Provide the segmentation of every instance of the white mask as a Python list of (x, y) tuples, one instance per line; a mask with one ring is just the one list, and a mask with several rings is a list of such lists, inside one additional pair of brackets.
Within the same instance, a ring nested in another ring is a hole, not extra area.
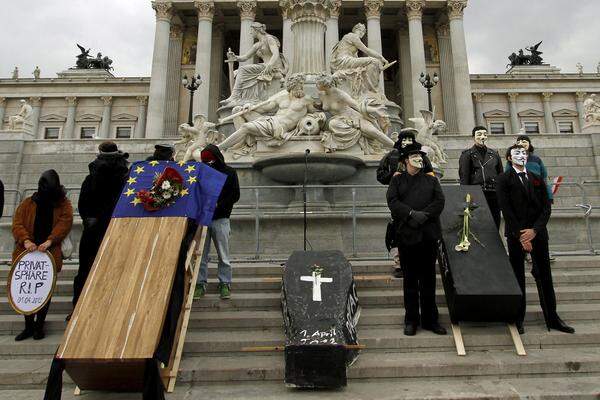
[(528, 151), (522, 148), (516, 148), (511, 150), (511, 162), (516, 165), (519, 166), (525, 166), (527, 162), (528, 156)]
[(401, 144), (401, 148), (403, 148), (407, 146), (408, 145), (413, 143), (413, 139), (410, 137), (406, 137), (402, 139)]
[(475, 143), (480, 146), (485, 146), (485, 142), (487, 141), (487, 131), (485, 130), (479, 130), (475, 132), (474, 139)]
[(422, 169), (423, 167), (423, 159), (421, 154), (417, 153), (418, 154), (413, 154), (409, 155), (408, 159), (408, 163), (415, 168)]

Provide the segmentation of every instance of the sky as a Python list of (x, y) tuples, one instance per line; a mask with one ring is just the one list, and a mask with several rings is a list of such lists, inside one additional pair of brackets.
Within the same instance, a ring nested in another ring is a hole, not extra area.
[[(154, 13), (148, 0), (2, 0), (2, 12), (0, 16), (0, 77), (10, 77), (15, 66), (19, 67), (21, 77), (31, 77), (36, 64), (40, 67), (42, 77), (56, 77), (56, 73), (73, 65), (78, 52), (76, 42), (92, 49), (92, 55), (99, 51), (113, 59), (116, 76), (150, 76), (155, 22)], [(600, 0), (470, 0), (465, 13), (465, 32), (471, 73), (504, 73), (508, 62), (507, 56), (513, 52), (543, 40), (541, 49), (545, 61), (560, 68), (565, 72), (576, 72), (576, 63), (582, 62), (585, 72), (595, 72), (600, 59), (600, 47), (597, 42), (600, 37)]]

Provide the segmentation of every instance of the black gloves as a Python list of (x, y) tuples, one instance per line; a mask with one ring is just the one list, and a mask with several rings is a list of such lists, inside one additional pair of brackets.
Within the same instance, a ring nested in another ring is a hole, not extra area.
[(411, 220), (415, 221), (418, 226), (422, 225), (427, 221), (429, 214), (425, 212), (413, 210), (410, 214)]

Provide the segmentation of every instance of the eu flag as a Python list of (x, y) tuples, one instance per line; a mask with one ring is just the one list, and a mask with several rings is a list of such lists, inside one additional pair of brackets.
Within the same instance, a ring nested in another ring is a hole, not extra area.
[[(217, 201), (227, 176), (200, 162), (191, 161), (186, 163), (171, 161), (141, 161), (134, 163), (131, 167), (129, 177), (113, 213), (113, 218), (132, 217), (165, 217), (176, 216), (192, 218), (200, 225), (210, 226)], [(162, 174), (167, 166), (175, 169), (183, 179), (183, 189), (174, 202), (163, 208), (156, 211), (147, 211), (138, 197), (139, 191), (150, 190), (156, 177)]]

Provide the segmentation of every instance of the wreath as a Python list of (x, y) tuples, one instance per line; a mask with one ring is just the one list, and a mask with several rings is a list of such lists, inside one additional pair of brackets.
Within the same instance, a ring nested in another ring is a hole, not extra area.
[(181, 195), (181, 193), (184, 188), (183, 179), (177, 170), (171, 167), (166, 167), (162, 174), (156, 173), (155, 177), (152, 183), (152, 187), (148, 190), (143, 189), (138, 192), (136, 196), (139, 198), (143, 206), (146, 211), (157, 211), (173, 204)]

